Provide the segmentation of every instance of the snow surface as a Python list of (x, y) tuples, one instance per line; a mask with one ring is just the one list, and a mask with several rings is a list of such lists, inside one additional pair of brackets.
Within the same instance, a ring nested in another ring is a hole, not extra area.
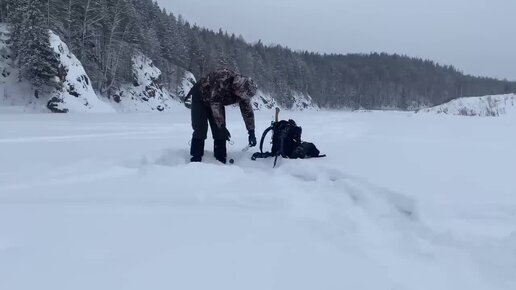
[[(228, 124), (236, 144), (228, 148), (230, 156), (236, 159), (235, 165), (221, 166), (212, 157), (212, 142), (208, 140), (205, 163), (188, 164), (188, 142), (191, 135), (189, 111), (178, 108), (163, 114), (73, 114), (69, 115), (2, 113), (0, 119), (0, 289), (18, 290), (47, 289), (101, 290), (124, 289), (356, 289), (459, 290), (516, 289), (516, 184), (513, 177), (516, 160), (516, 138), (514, 134), (514, 118), (462, 118), (451, 116), (386, 112), (355, 113), (333, 112), (282, 112), (282, 119), (294, 118), (303, 128), (304, 139), (315, 142), (328, 159), (280, 160), (278, 168), (272, 170), (272, 160), (249, 161), (252, 152), (241, 152), (248, 138), (237, 108), (228, 110)], [(257, 112), (259, 131), (269, 126), (273, 111)]]
[(466, 116), (471, 116), (494, 117), (507, 114), (512, 114), (516, 115), (516, 95), (512, 94), (508, 94), (506, 95), (499, 95), (476, 97), (469, 97), (453, 100), (448, 103), (420, 111), (425, 113), (448, 114)]

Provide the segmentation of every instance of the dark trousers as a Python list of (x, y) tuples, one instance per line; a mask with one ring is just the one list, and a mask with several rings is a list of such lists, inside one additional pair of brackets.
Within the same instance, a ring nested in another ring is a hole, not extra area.
[[(212, 133), (213, 139), (219, 141), (225, 141), (229, 139), (229, 133), (225, 126), (221, 128), (218, 127), (213, 117), (210, 107), (202, 102), (200, 90), (195, 90), (192, 95), (191, 119), (193, 131), (193, 139), (205, 140), (207, 138), (208, 124), (209, 123)], [(224, 119), (225, 117), (225, 111), (224, 113)]]
[[(208, 125), (209, 122), (213, 137), (214, 141), (214, 154), (217, 160), (226, 163), (227, 150), (226, 147), (226, 141), (229, 140), (230, 135), (224, 124), (221, 128), (218, 127), (215, 121), (210, 107), (203, 103), (202, 100), (200, 90), (194, 88), (192, 92), (192, 96), (191, 117), (193, 132), (191, 151), (191, 155), (194, 156), (195, 160), (199, 162), (204, 153), (204, 142), (207, 137)], [(225, 118), (225, 110), (223, 113)]]

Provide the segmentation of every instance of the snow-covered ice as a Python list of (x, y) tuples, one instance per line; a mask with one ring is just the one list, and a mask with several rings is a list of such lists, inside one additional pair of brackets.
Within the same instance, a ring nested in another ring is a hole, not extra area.
[[(272, 160), (250, 161), (251, 152), (242, 152), (247, 136), (237, 109), (230, 109), (228, 120), (235, 144), (229, 147), (229, 156), (236, 159), (235, 165), (221, 166), (212, 157), (212, 142), (208, 140), (205, 163), (188, 164), (188, 143), (191, 131), (188, 111), (177, 108), (170, 114), (25, 114), (15, 111), (0, 111), (0, 289), (18, 290), (47, 289), (226, 289), (380, 289), (435, 290), (516, 289), (516, 185), (514, 171), (516, 160), (515, 118), (465, 118), (453, 116), (384, 112), (353, 113), (337, 112), (282, 112), (282, 118), (294, 118), (304, 129), (304, 139), (314, 142), (329, 158), (308, 160), (281, 160), (277, 169), (272, 169)], [(257, 112), (257, 131), (265, 130), (272, 118), (272, 111)]]

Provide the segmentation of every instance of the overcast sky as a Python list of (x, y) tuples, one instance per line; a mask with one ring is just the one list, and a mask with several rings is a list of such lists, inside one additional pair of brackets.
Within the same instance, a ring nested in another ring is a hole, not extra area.
[(157, 0), (160, 5), (176, 15), (180, 14), (190, 22), (216, 30), (220, 28), (229, 32), (243, 35), (246, 40), (253, 42), (260, 39), (267, 44), (275, 43), (284, 45), (297, 50), (306, 50), (330, 53), (379, 52), (396, 53), (431, 59), (443, 64), (450, 64), (469, 74), (505, 78), (516, 81), (516, 0), (260, 0)]

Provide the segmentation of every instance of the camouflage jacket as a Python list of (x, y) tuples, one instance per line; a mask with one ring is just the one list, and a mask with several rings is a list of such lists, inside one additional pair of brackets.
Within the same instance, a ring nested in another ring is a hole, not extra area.
[(255, 122), (253, 109), (250, 100), (246, 100), (239, 97), (235, 94), (232, 87), (234, 78), (238, 75), (229, 69), (222, 69), (211, 73), (200, 80), (202, 100), (206, 105), (210, 107), (216, 123), (219, 128), (225, 127), (225, 113), (224, 106), (237, 104), (238, 102), (247, 130), (255, 130)]

